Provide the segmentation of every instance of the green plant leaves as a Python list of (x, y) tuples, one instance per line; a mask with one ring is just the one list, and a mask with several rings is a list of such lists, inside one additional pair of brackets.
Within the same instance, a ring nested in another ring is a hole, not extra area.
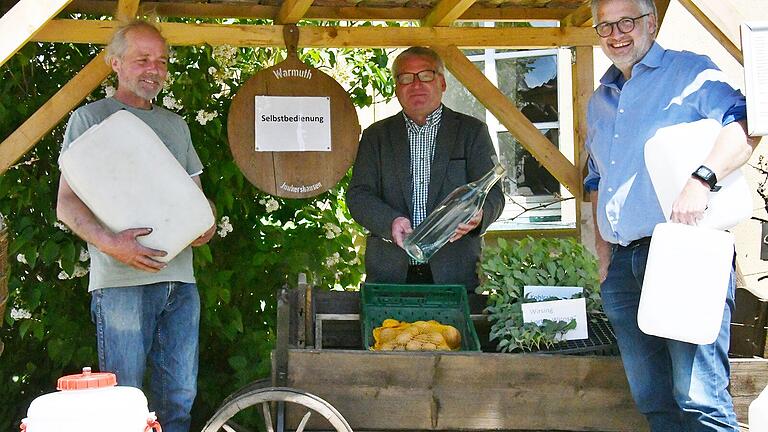
[(537, 350), (553, 347), (564, 333), (576, 327), (575, 319), (568, 322), (544, 320), (541, 325), (523, 322), (521, 304), (531, 300), (522, 297), (523, 287), (527, 285), (576, 286), (583, 287), (590, 319), (602, 319), (601, 309), (597, 263), (596, 258), (574, 239), (538, 238), (527, 237), (522, 239), (509, 241), (499, 238), (494, 247), (485, 247), (480, 265), (481, 283), (476, 292), (489, 294), (488, 305), (485, 310), (491, 325), (490, 340), (498, 340), (497, 350), (504, 352)]

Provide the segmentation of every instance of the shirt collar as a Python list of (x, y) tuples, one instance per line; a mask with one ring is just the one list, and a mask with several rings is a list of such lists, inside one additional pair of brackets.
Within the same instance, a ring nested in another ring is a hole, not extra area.
[[(654, 41), (646, 54), (638, 63), (650, 68), (657, 68), (661, 66), (665, 51), (658, 43)], [(616, 87), (620, 87), (620, 81), (623, 80), (622, 73), (615, 65), (612, 64), (600, 80), (600, 83), (607, 86)]]
[(405, 120), (408, 129), (414, 128), (418, 129), (421, 128), (432, 127), (439, 123), (441, 117), (443, 105), (441, 103), (436, 109), (426, 117), (426, 121), (424, 125), (419, 125), (411, 119), (403, 111), (403, 116)]

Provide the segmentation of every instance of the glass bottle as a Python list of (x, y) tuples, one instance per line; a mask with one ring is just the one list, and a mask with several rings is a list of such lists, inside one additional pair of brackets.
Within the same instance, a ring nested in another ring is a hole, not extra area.
[(438, 204), (434, 211), (404, 239), (403, 246), (408, 255), (419, 263), (425, 263), (444, 245), (450, 240), (459, 224), (466, 223), (481, 209), (490, 190), (504, 175), (506, 170), (497, 160), (495, 166), (480, 179), (457, 188)]

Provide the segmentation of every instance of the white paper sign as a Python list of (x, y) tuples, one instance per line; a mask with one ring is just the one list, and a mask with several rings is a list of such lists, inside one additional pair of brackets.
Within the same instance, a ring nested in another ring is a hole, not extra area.
[(742, 42), (742, 48), (744, 56), (745, 89), (747, 104), (747, 112), (748, 134), (755, 136), (761, 136), (768, 135), (768, 22), (749, 22), (741, 24)]
[(523, 322), (527, 323), (531, 322), (539, 324), (545, 319), (553, 321), (562, 321), (569, 322), (576, 319), (576, 328), (565, 333), (561, 338), (563, 340), (576, 340), (588, 338), (586, 311), (586, 299), (582, 298), (539, 302), (522, 304)]
[(553, 286), (523, 286), (523, 295), (534, 299), (538, 301), (541, 301), (545, 299), (554, 297), (558, 299), (571, 299), (576, 294), (583, 294), (583, 287)]
[(280, 96), (255, 96), (255, 150), (259, 152), (322, 151), (331, 151), (331, 132), (330, 97)]

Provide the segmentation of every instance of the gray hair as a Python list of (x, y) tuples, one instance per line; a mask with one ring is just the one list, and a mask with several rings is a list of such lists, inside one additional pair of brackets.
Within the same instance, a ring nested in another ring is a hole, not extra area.
[(142, 29), (155, 32), (166, 43), (166, 49), (168, 49), (168, 45), (159, 28), (151, 22), (145, 20), (137, 19), (119, 26), (116, 30), (106, 48), (106, 63), (110, 65), (113, 58), (121, 58), (127, 49), (127, 36), (130, 31)]
[(392, 75), (396, 78), (399, 72), (400, 65), (404, 59), (411, 57), (417, 57), (431, 60), (435, 66), (436, 72), (440, 73), (444, 73), (444, 64), (438, 53), (429, 48), (421, 46), (415, 46), (407, 49), (400, 53), (395, 59), (392, 66)]
[[(658, 17), (657, 10), (654, 0), (629, 0), (636, 4), (639, 7), (642, 14), (653, 14), (654, 17)], [(598, 7), (601, 2), (607, 0), (591, 0), (591, 8), (593, 19), (596, 19), (597, 15), (597, 11)], [(598, 24), (595, 20), (594, 24)]]

